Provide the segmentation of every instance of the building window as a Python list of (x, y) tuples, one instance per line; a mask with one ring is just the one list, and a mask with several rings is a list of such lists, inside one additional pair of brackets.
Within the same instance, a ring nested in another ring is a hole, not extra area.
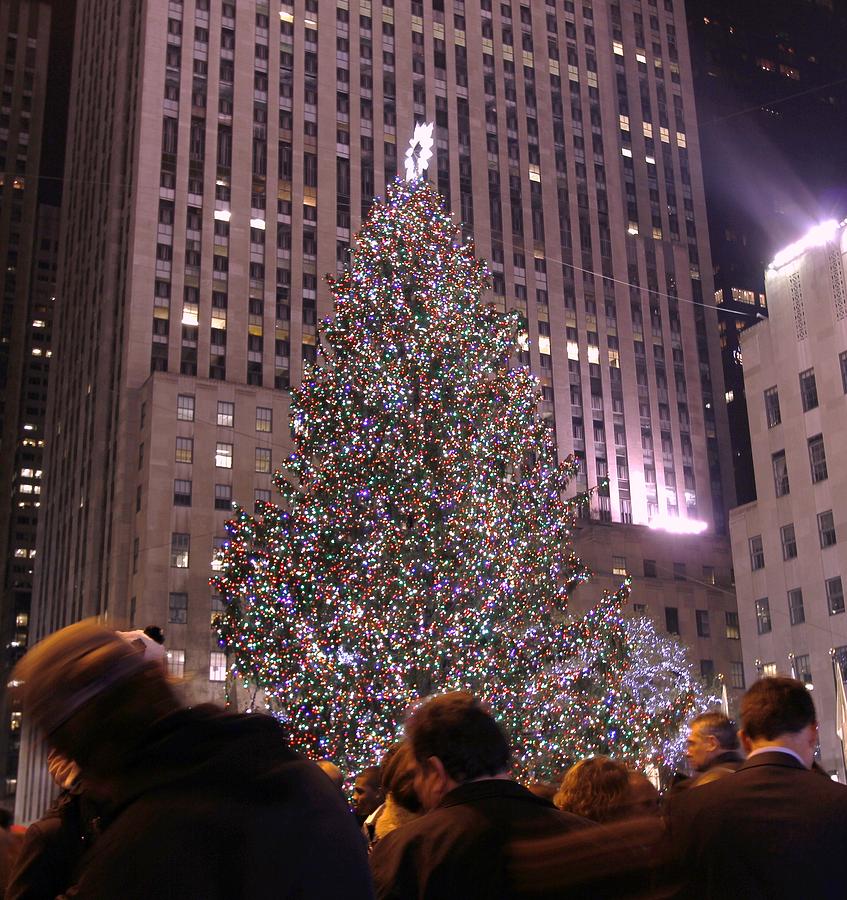
[(212, 651), (210, 654), (209, 680), (215, 682), (225, 682), (227, 669), (226, 653), (218, 651)]
[(763, 665), (762, 672), (762, 677), (775, 677), (778, 675), (778, 671), (777, 666), (775, 662), (768, 662)]
[(847, 393), (847, 350), (839, 354), (839, 359), (842, 381), (842, 385), (844, 393)]
[(749, 549), (751, 565), (751, 569), (754, 571), (764, 568), (765, 561), (762, 538), (760, 534), (749, 539)]
[(725, 612), (726, 628), (726, 638), (732, 640), (740, 640), (740, 630), (738, 612)]
[(171, 624), (187, 624), (188, 600), (188, 595), (184, 592), (171, 592), (169, 595), (169, 607), (168, 622)]
[(804, 412), (812, 409), (818, 407), (818, 399), (816, 387), (816, 382), (813, 367), (800, 373), (799, 377), (801, 398)]
[(704, 581), (708, 584), (715, 585), (716, 583), (715, 571), (713, 566), (704, 565), (702, 568), (702, 576)]
[(779, 401), (778, 390), (775, 386), (765, 390), (764, 395), (767, 424), (768, 428), (772, 428), (781, 423), (781, 415)]
[(655, 578), (657, 577), (657, 570), (656, 561), (651, 559), (644, 559), (643, 562), (644, 577)]
[(177, 420), (194, 422), (195, 410), (195, 399), (193, 395), (179, 394), (177, 400)]
[(211, 610), (211, 625), (214, 626), (220, 622), (220, 617), (225, 611), (225, 605), (222, 596), (218, 593), (212, 593), (210, 602)]
[(254, 492), (254, 512), (259, 515), (263, 510), (263, 505), (270, 502), (270, 491), (263, 489), (256, 489)]
[(789, 479), (785, 454), (784, 449), (772, 455), (772, 464), (776, 497), (781, 497), (789, 494)]
[(256, 412), (256, 422), (255, 427), (257, 432), (265, 432), (270, 433), (272, 430), (272, 408), (257, 407)]
[(626, 558), (621, 556), (612, 556), (612, 575), (627, 576)]
[(808, 445), (812, 482), (817, 483), (828, 478), (824, 444), (822, 435), (817, 435), (808, 439)]
[(791, 626), (805, 623), (805, 615), (802, 591), (799, 587), (788, 591), (789, 618)]
[(182, 568), (188, 568), (189, 564), (190, 534), (186, 533), (172, 533), (171, 550), (171, 567)]
[(696, 620), (697, 636), (706, 638), (710, 637), (710, 629), (709, 614), (708, 610), (696, 610)]
[(218, 442), (216, 446), (215, 463), (216, 467), (231, 469), (233, 461), (233, 445), (230, 443), (224, 443)]
[(268, 448), (259, 448), (257, 447), (255, 451), (255, 471), (258, 473), (270, 473), (271, 469), (271, 450)]
[(794, 671), (795, 677), (807, 685), (812, 685), (812, 679), (809, 654), (803, 654), (794, 656)]
[(817, 518), (820, 544), (821, 548), (826, 548), (835, 545), (837, 542), (836, 532), (834, 524), (834, 519), (832, 510), (828, 510), (818, 514)]
[(647, 605), (643, 603), (633, 603), (633, 610), (634, 614), (644, 616), (647, 612)]
[(218, 401), (217, 406), (217, 425), (220, 427), (234, 427), (234, 408), (235, 404), (231, 402)]
[(673, 575), (675, 580), (682, 581), (686, 581), (686, 563), (674, 562), (673, 565)]
[(174, 678), (183, 678), (185, 666), (185, 650), (166, 650), (166, 664), (167, 674)]
[(192, 502), (192, 483), (190, 480), (174, 479), (173, 504), (175, 506), (190, 507)]
[(730, 687), (737, 689), (745, 689), (746, 686), (744, 674), (743, 663), (739, 661), (731, 661), (730, 666)]
[(835, 648), (834, 651), (834, 656), (842, 672), (843, 677), (847, 680), (847, 645), (843, 645)]
[(708, 683), (712, 682), (714, 678), (714, 661), (711, 659), (701, 659), (700, 663), (701, 679)]
[(837, 576), (826, 580), (826, 591), (828, 604), (829, 614), (834, 615), (844, 613), (845, 609), (844, 598), (841, 577)]
[(193, 438), (177, 437), (176, 439), (175, 462), (190, 464), (193, 462)]
[(232, 503), (232, 489), (230, 484), (215, 484), (215, 509), (231, 511)]
[(757, 631), (759, 635), (765, 634), (771, 632), (772, 626), (768, 598), (762, 598), (755, 601), (755, 609), (757, 625)]
[(797, 552), (795, 532), (793, 522), (780, 527), (780, 533), (783, 559), (786, 560), (796, 558)]
[(676, 607), (667, 606), (665, 609), (666, 629), (668, 633), (677, 635), (680, 634), (678, 610)]

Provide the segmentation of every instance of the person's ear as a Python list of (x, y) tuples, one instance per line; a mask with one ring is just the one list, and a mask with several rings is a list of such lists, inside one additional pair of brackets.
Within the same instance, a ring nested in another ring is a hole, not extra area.
[(425, 766), (436, 776), (438, 781), (443, 785), (447, 783), (449, 779), (449, 776), (441, 760), (436, 756), (430, 756), (427, 760)]
[(742, 748), (747, 756), (753, 750), (753, 746), (751, 740), (743, 729), (738, 731), (738, 735)]

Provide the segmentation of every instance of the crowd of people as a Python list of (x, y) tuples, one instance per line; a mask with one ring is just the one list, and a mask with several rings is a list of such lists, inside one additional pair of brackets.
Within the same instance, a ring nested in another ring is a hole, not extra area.
[(692, 721), (687, 745), (692, 777), (677, 779), (661, 794), (645, 776), (620, 761), (598, 756), (572, 764), (558, 784), (522, 784), (511, 775), (514, 749), (489, 710), (465, 692), (435, 696), (418, 706), (407, 719), (403, 741), (354, 779), (351, 808), (345, 793), (346, 778), (332, 760), (309, 761), (289, 749), (283, 727), (272, 717), (229, 713), (209, 705), (187, 708), (179, 702), (161, 664), (141, 640), (129, 640), (90, 621), (58, 631), (34, 647), (16, 668), (26, 711), (47, 742), (51, 772), (62, 791), (54, 808), (28, 829), (4, 886), (8, 900), (135, 898), (251, 898), (378, 898), (434, 900), (441, 898), (841, 898), (847, 895), (847, 789), (814, 766), (818, 727), (812, 697), (802, 682), (780, 677), (761, 678), (741, 698), (739, 731), (721, 712), (705, 713)]

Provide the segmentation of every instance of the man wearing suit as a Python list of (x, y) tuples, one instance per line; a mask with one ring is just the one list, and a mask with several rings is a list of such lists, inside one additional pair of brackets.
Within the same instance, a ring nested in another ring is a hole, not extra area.
[(557, 810), (552, 803), (531, 793), (508, 776), (510, 750), (505, 736), (490, 713), (470, 694), (458, 692), (435, 697), (414, 712), (405, 728), (417, 765), (415, 789), (427, 813), (391, 832), (376, 844), (371, 860), (377, 896), (381, 900), (453, 900), (494, 900), (521, 897), (523, 893), (513, 882), (508, 864), (510, 843), (559, 836), (588, 825), (585, 820)]
[(683, 882), (683, 898), (721, 898), (742, 897), (746, 900), (776, 900), (805, 897), (821, 900), (844, 898), (847, 888), (847, 788), (811, 770), (817, 739), (817, 720), (811, 696), (801, 681), (775, 676), (757, 681), (742, 698), (740, 739), (748, 757), (736, 772), (694, 790), (684, 792), (670, 810), (670, 830)]

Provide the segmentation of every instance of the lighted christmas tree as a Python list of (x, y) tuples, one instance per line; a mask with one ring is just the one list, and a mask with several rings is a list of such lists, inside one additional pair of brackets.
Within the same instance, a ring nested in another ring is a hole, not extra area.
[[(259, 690), (267, 706), (289, 726), (294, 744), (309, 755), (330, 757), (353, 771), (374, 761), (394, 739), (411, 704), (431, 693), (465, 688), (486, 700), (511, 731), (525, 771), (539, 771), (570, 748), (561, 724), (583, 683), (560, 675), (573, 670), (573, 627), (567, 616), (568, 592), (589, 575), (572, 550), (571, 527), (577, 501), (566, 494), (575, 465), (558, 459), (550, 427), (538, 416), (539, 385), (527, 370), (513, 364), (522, 325), (516, 313), (502, 313), (484, 297), (488, 272), (442, 207), (439, 195), (425, 180), (392, 184), (384, 201), (376, 201), (359, 235), (348, 272), (332, 282), (334, 317), (320, 326), (319, 365), (307, 368), (301, 387), (292, 393), (291, 424), (295, 451), (274, 478), (283, 502), (263, 505), (257, 516), (238, 510), (215, 582), (226, 603), (218, 628), (236, 675)], [(624, 587), (605, 601), (619, 609), (629, 589)], [(613, 671), (616, 648), (606, 658)]]

